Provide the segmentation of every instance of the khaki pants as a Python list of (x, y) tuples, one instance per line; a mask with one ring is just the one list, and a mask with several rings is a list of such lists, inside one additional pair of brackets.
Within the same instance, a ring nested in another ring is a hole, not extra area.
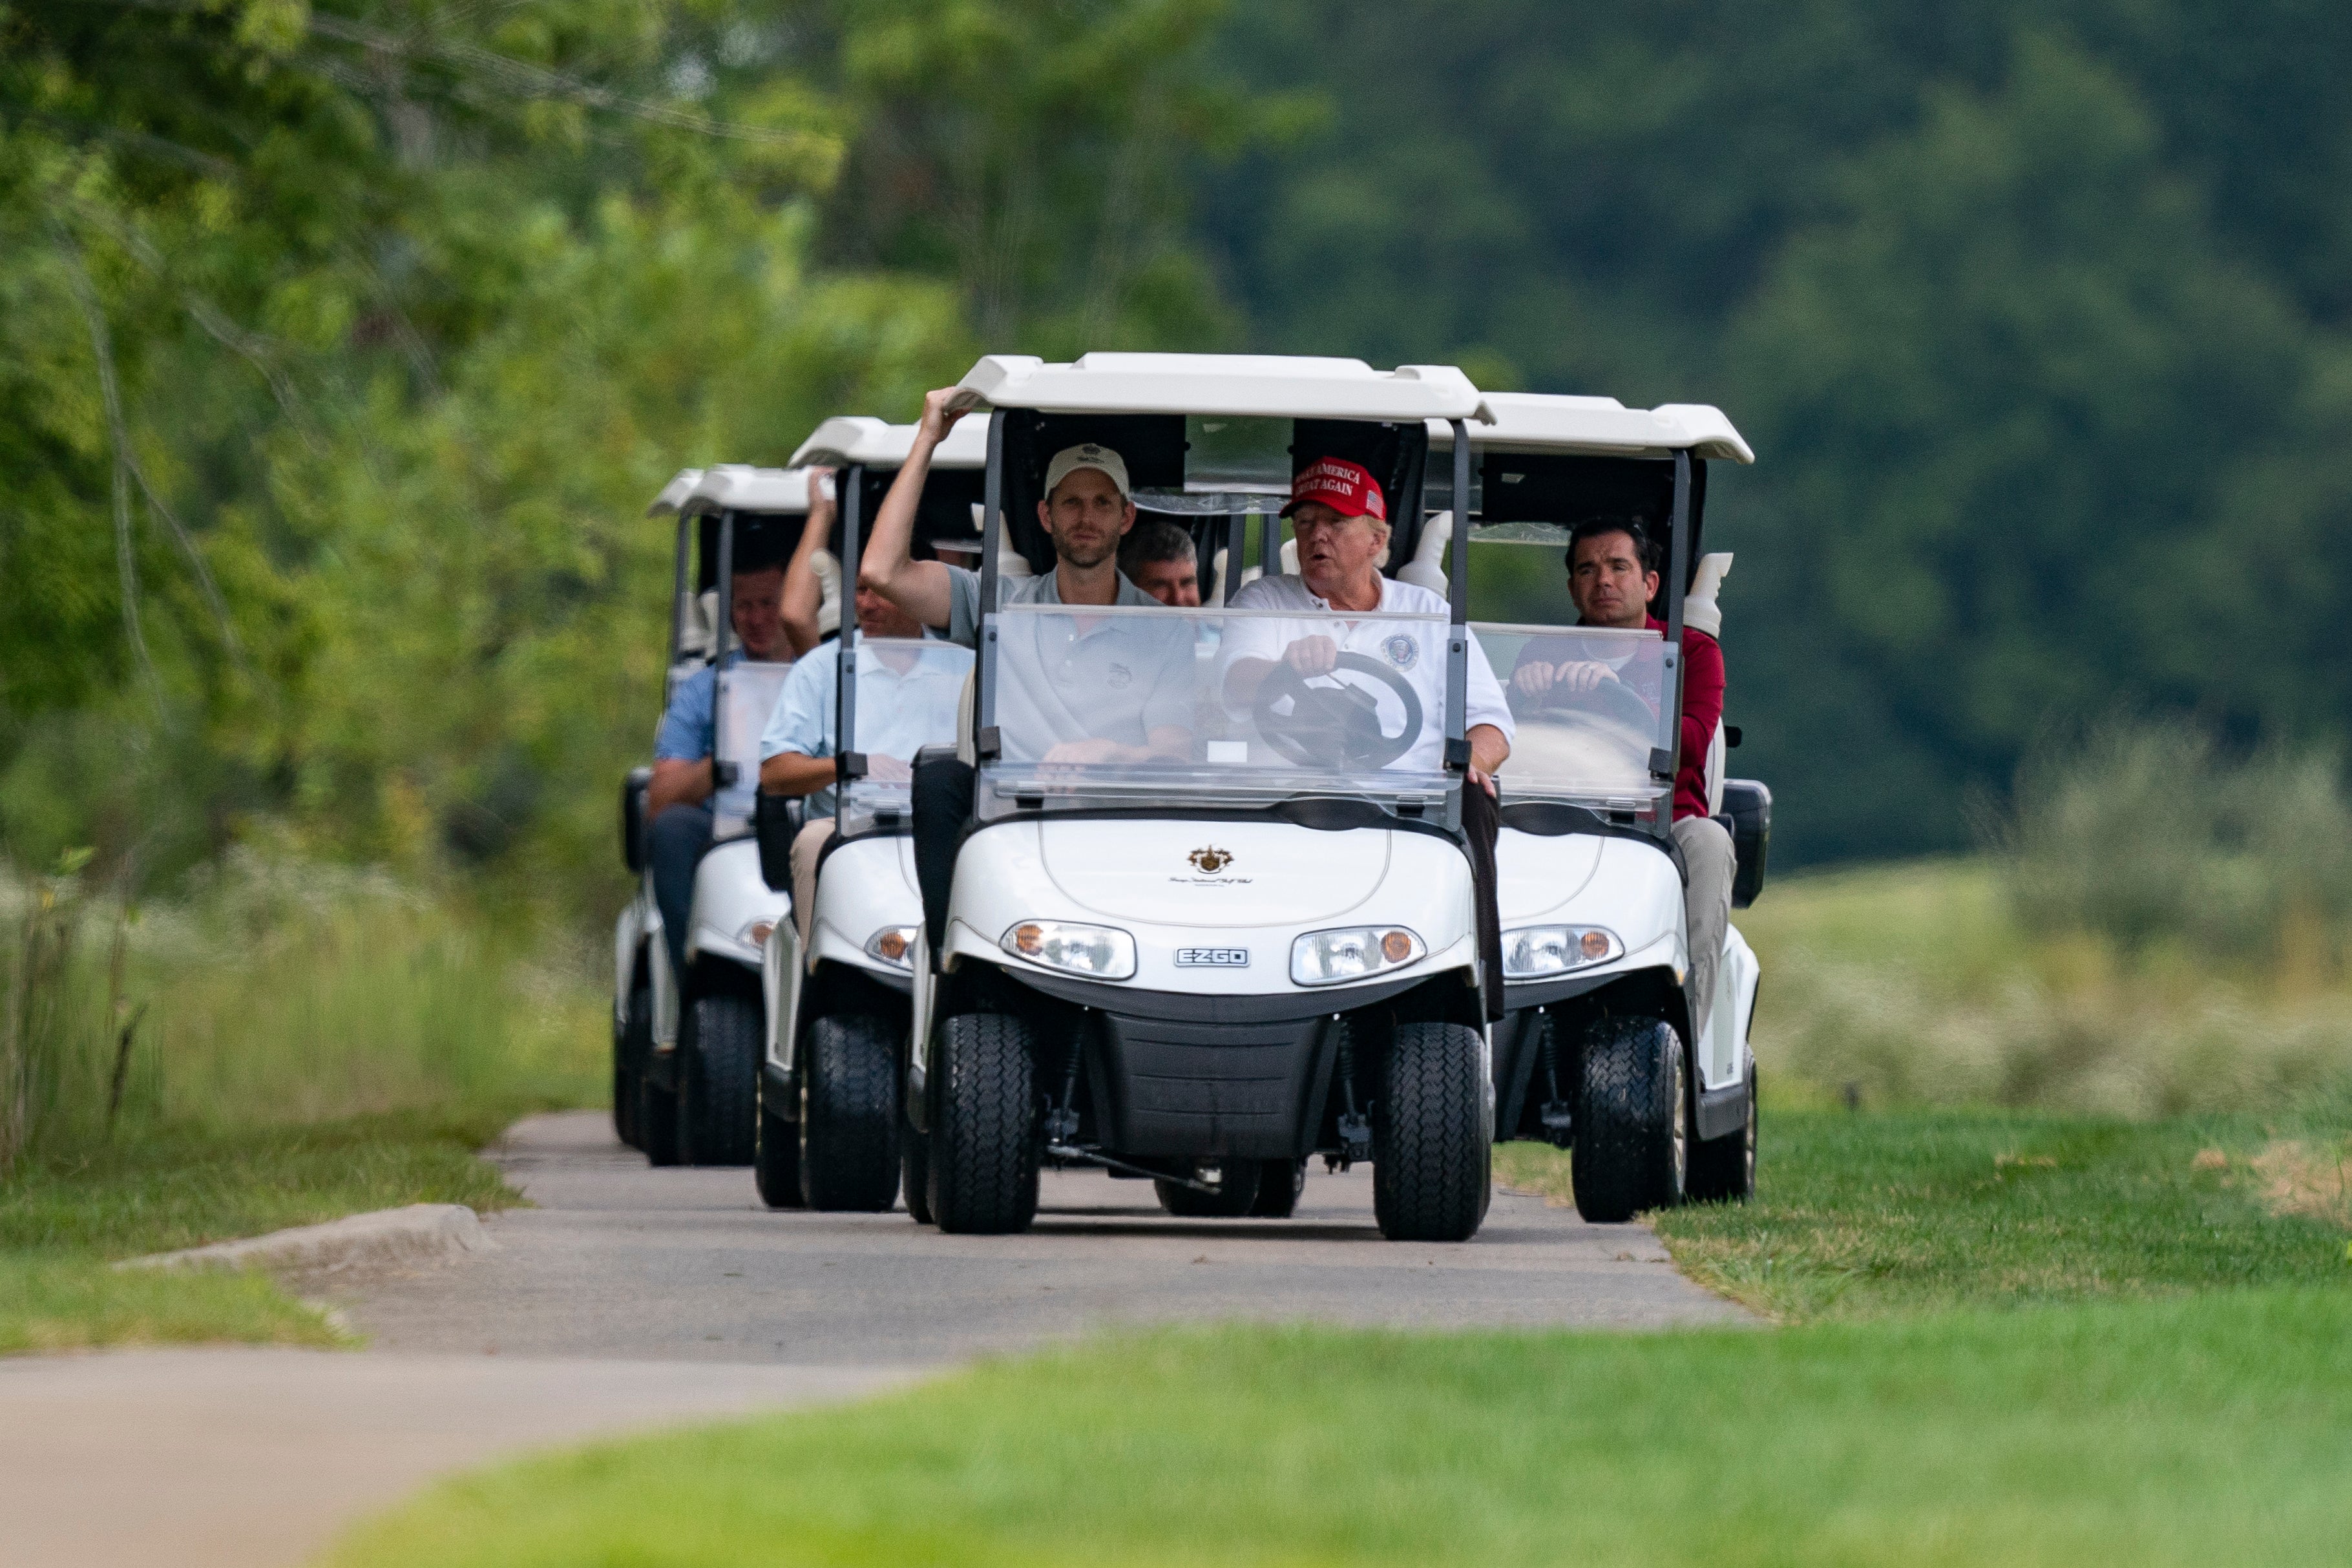
[(825, 844), (835, 831), (835, 817), (827, 815), (807, 821), (793, 840), (790, 852), (793, 911), (800, 941), (801, 962), (804, 965), (811, 936), (819, 860)]
[(1736, 861), (1732, 838), (1720, 823), (1711, 818), (1691, 817), (1672, 823), (1673, 837), (1682, 854), (1688, 877), (1685, 893), (1686, 933), (1689, 958), (1685, 988), (1692, 1022), (1694, 1050), (1712, 1006), (1730, 908)]

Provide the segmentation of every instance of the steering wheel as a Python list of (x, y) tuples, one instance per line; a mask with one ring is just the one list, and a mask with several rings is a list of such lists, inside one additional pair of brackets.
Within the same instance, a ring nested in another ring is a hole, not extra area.
[[(1418, 693), (1396, 672), (1377, 659), (1349, 652), (1339, 653), (1333, 672), (1309, 678), (1278, 659), (1260, 685), (1252, 709), (1253, 723), (1270, 747), (1290, 762), (1313, 767), (1372, 769), (1385, 767), (1405, 754), (1420, 737), (1424, 716)], [(1392, 737), (1382, 731), (1375, 693), (1334, 678), (1343, 671), (1372, 676), (1395, 693), (1404, 709), (1402, 732)], [(1287, 697), (1292, 705), (1288, 715), (1277, 714), (1275, 706)], [(1328, 685), (1309, 685), (1309, 679), (1330, 681)]]
[(1645, 732), (1655, 728), (1658, 716), (1637, 692), (1619, 680), (1612, 678), (1599, 682), (1586, 693), (1568, 694), (1556, 685), (1529, 705), (1535, 713), (1554, 716), (1580, 711), (1594, 717), (1606, 719)]

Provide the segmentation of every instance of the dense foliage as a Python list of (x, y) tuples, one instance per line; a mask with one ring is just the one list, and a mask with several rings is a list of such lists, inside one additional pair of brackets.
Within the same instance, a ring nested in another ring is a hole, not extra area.
[(1215, 176), (1203, 209), (1213, 247), (1265, 347), (1463, 362), (1484, 385), (1723, 404), (1759, 452), (1754, 471), (1716, 476), (1710, 543), (1742, 555), (1725, 598), (1733, 713), (1749, 743), (1735, 761), (1779, 788), (1780, 855), (1882, 853), (1960, 843), (1968, 787), (2002, 784), (2042, 723), (2132, 698), (2202, 713), (2234, 737), (2336, 731), (2352, 692), (2352, 653), (2335, 633), (2352, 493), (2352, 209), (2341, 198), (2352, 164), (2352, 11), (2310, 0), (2238, 7), (2170, 0), (1832, 1), (1773, 12), (1713, 0), (1629, 6), (1516, 0), (1360, 6), (1297, 0), (1238, 14), (1230, 57), (1267, 87), (1322, 86), (1334, 110), (1325, 135)]
[(1755, 471), (1717, 474), (1710, 541), (1743, 555), (1727, 599), (1740, 764), (1780, 789), (1782, 861), (1958, 842), (1970, 787), (2003, 783), (2042, 726), (2126, 697), (2200, 712), (2231, 740), (2331, 732), (2352, 691), (2352, 655), (2330, 634), (2352, 462), (2347, 253), (2352, 14), (2303, 0), (2239, 13), (2164, 0), (1817, 5), (1769, 19), (1713, 0), (1642, 6), (1091, 0), (0, 0), (0, 849), (38, 864), (77, 843), (166, 877), (271, 822), (311, 850), (407, 867), (493, 867), (502, 886), (610, 898), (610, 786), (652, 723), (665, 544), (635, 514), (677, 465), (779, 459), (826, 413), (912, 413), (917, 392), (992, 350), (1250, 346), (1462, 362), (1486, 384), (1724, 403), (1760, 451)]

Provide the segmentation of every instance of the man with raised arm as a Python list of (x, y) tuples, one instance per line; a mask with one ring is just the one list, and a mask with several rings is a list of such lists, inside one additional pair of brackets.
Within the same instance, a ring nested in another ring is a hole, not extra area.
[[(1679, 754), (1673, 801), (1671, 831), (1685, 872), (1686, 936), (1690, 961), (1685, 988), (1695, 1033), (1703, 1025), (1712, 999), (1730, 907), (1737, 857), (1729, 833), (1709, 813), (1710, 793), (1706, 769), (1725, 704), (1725, 661), (1716, 638), (1685, 626), (1682, 655)], [(1626, 523), (1610, 518), (1580, 522), (1571, 532), (1567, 559), (1569, 590), (1581, 625), (1664, 633), (1665, 624), (1647, 612), (1660, 584), (1656, 542)], [(1523, 648), (1510, 685), (1524, 704), (1574, 697), (1618, 678), (1611, 666), (1582, 655), (1564, 638), (1535, 638)]]
[[(1140, 762), (1188, 754), (1193, 714), (1192, 638), (1189, 628), (1119, 613), (1074, 614), (1027, 619), (998, 651), (998, 727), (1011, 745), (1034, 746), (1037, 754), (1021, 759), (1073, 765)], [(1054, 570), (1034, 577), (999, 576), (999, 609), (1031, 604), (1126, 610), (1161, 607), (1118, 571), (1116, 551), (1136, 518), (1126, 465), (1118, 452), (1087, 443), (1057, 452), (1046, 466), (1036, 517), (1055, 550)], [(980, 572), (910, 556), (917, 509), (933, 455), (960, 415), (947, 410), (958, 388), (930, 392), (911, 447), (879, 509), (859, 562), (859, 583), (960, 645), (976, 647), (982, 613)]]

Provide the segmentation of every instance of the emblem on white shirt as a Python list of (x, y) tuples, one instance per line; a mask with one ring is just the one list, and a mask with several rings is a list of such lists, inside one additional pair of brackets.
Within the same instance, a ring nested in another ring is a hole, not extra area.
[(1418, 643), (1408, 634), (1397, 633), (1387, 637), (1382, 643), (1383, 651), (1392, 664), (1400, 670), (1411, 669), (1417, 660), (1419, 650)]
[(1133, 678), (1131, 670), (1124, 664), (1113, 663), (1107, 667), (1107, 684), (1113, 689), (1122, 689), (1130, 685)]

